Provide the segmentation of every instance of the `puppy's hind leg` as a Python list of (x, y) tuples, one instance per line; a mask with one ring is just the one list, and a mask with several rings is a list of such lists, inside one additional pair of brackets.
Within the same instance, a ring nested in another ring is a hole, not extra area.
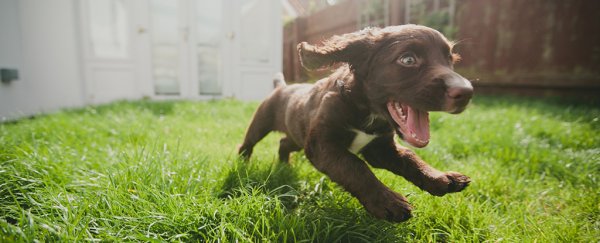
[(287, 137), (285, 137), (280, 140), (279, 154), (279, 158), (280, 162), (284, 162), (285, 163), (289, 162), (289, 157), (291, 152), (293, 152), (301, 150), (301, 147), (297, 145), (294, 141)]
[(244, 160), (248, 160), (252, 153), (254, 146), (271, 131), (273, 130), (273, 124), (274, 114), (272, 102), (274, 100), (267, 100), (261, 104), (255, 113), (248, 129), (245, 136), (244, 142), (239, 146), (238, 153)]

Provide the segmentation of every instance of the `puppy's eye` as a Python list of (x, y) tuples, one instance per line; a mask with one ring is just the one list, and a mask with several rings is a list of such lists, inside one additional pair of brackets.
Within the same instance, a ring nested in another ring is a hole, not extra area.
[(408, 66), (414, 66), (417, 62), (417, 60), (414, 54), (406, 54), (402, 56), (398, 59), (398, 61), (401, 65)]

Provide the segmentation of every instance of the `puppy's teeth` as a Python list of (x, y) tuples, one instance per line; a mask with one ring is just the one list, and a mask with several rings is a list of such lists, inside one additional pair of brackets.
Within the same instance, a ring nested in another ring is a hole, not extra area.
[(416, 140), (417, 137), (415, 133), (411, 133), (412, 138), (415, 138)]
[(399, 113), (401, 118), (405, 121), (406, 119), (406, 115), (404, 114), (402, 109), (400, 108), (398, 109), (397, 109)]

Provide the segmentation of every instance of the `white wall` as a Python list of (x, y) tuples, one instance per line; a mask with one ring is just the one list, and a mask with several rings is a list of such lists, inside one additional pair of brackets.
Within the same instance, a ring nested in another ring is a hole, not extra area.
[(83, 89), (81, 79), (77, 27), (76, 5), (73, 0), (57, 0), (49, 1), (27, 0), (0, 0), (0, 55), (0, 68), (19, 68), (20, 80), (6, 84), (0, 82), (0, 120), (7, 119), (43, 112), (50, 112), (65, 107), (80, 106), (84, 104)]

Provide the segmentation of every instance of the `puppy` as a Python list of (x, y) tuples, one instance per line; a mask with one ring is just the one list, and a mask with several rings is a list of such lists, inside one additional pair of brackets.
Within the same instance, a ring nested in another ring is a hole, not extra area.
[(411, 207), (406, 198), (388, 188), (376, 178), (366, 163), (376, 168), (384, 168), (407, 179), (420, 188), (436, 196), (462, 191), (470, 182), (469, 177), (456, 172), (442, 172), (430, 166), (410, 150), (397, 144), (394, 139), (395, 133), (407, 143), (418, 148), (425, 147), (430, 141), (428, 113), (434, 111), (441, 111), (456, 114), (464, 111), (472, 96), (473, 88), (469, 81), (453, 71), (453, 65), (460, 57), (452, 51), (453, 45), (440, 32), (424, 26), (412, 25), (403, 25), (384, 28), (368, 28), (358, 32), (332, 37), (319, 46), (310, 45), (304, 42), (297, 45), (303, 67), (310, 69), (326, 68), (338, 63), (342, 64), (334, 73), (314, 84), (297, 84), (286, 86), (282, 74), (275, 77), (275, 90), (258, 108), (247, 131), (244, 141), (239, 148), (239, 154), (246, 159), (250, 157), (255, 144), (271, 131), (279, 131), (286, 135), (280, 140), (279, 159), (287, 163), (291, 152), (303, 149), (307, 157), (316, 168), (357, 198), (367, 211), (375, 217), (395, 222), (405, 221), (411, 217)]

